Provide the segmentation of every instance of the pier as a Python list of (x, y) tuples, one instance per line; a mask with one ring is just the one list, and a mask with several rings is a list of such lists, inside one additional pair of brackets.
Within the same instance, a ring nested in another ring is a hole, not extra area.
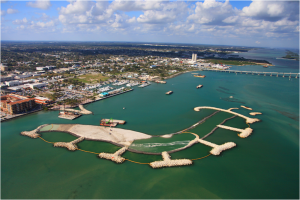
[(267, 76), (282, 77), (296, 78), (296, 79), (298, 78), (300, 73), (295, 73), (279, 72), (271, 72), (255, 71), (247, 71), (231, 70), (223, 70), (207, 69), (202, 69), (205, 71), (209, 71), (222, 72), (229, 73), (242, 74), (259, 75)]

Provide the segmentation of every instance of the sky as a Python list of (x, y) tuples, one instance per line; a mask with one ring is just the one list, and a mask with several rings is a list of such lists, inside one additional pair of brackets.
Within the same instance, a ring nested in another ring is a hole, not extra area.
[(161, 1), (157, 0), (105, 1), (72, 0), (64, 1), (37, 0), (33, 1), (13, 1), (1, 0), (1, 41), (8, 40), (35, 41), (114, 41), (147, 42), (179, 43), (224, 45), (266, 47), (299, 48), (299, 1), (268, 1), (264, 0), (250, 1), (217, 1), (213, 0), (197, 1)]

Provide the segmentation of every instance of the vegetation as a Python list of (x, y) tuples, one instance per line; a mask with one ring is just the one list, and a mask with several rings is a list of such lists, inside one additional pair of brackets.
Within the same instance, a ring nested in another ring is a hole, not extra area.
[[(92, 84), (99, 83), (101, 81), (106, 81), (110, 78), (109, 77), (103, 76), (103, 75), (99, 73), (100, 74), (88, 74), (79, 76), (75, 79), (72, 80), (77, 80), (79, 82), (87, 83), (91, 84), (94, 83)], [(68, 80), (70, 80), (69, 78)]]
[(234, 65), (258, 65), (256, 64), (261, 63), (267, 64), (270, 63), (264, 60), (259, 60), (255, 61), (248, 59), (227, 59), (229, 60), (221, 59), (209, 59), (205, 61), (210, 62), (216, 64)]
[(299, 55), (296, 53), (292, 52), (288, 50), (287, 50), (286, 54), (287, 55), (282, 58), (289, 59), (294, 59), (298, 61), (299, 61)]

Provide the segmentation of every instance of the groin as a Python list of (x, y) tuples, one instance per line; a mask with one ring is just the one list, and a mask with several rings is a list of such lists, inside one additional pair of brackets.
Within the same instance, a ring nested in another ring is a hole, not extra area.
[(170, 155), (165, 151), (161, 153), (163, 160), (164, 161), (155, 161), (150, 163), (149, 165), (153, 168), (158, 168), (167, 167), (178, 166), (191, 165), (192, 163), (192, 161), (188, 159), (180, 159), (172, 160), (170, 159)]
[(74, 151), (78, 149), (77, 145), (76, 144), (84, 140), (86, 138), (82, 137), (81, 137), (77, 138), (77, 139), (67, 143), (65, 142), (58, 142), (54, 143), (54, 147), (62, 147), (66, 148), (71, 151)]
[(236, 115), (245, 119), (246, 119), (246, 123), (254, 123), (260, 121), (259, 119), (255, 118), (251, 118), (238, 113), (234, 112), (230, 110), (227, 110), (214, 107), (202, 106), (200, 107), (195, 107), (194, 110), (196, 111), (200, 111), (202, 109), (208, 109), (217, 110), (229, 113), (235, 115)]
[(128, 147), (124, 147), (120, 149), (114, 153), (113, 154), (109, 153), (101, 153), (98, 155), (101, 159), (102, 158), (106, 159), (111, 160), (117, 163), (123, 163), (125, 160), (126, 159), (120, 156), (128, 149)]
[(36, 129), (35, 129), (31, 131), (23, 131), (22, 130), (21, 135), (27, 136), (32, 138), (36, 138), (40, 137), (40, 134), (37, 133), (39, 130), (45, 126), (47, 126), (47, 124), (43, 125), (38, 126)]
[(237, 145), (233, 142), (228, 142), (221, 145), (218, 145), (201, 139), (198, 139), (199, 142), (205, 145), (209, 146), (213, 148), (210, 152), (211, 154), (216, 155), (220, 155), (221, 152), (228, 149), (235, 147)]
[(219, 127), (225, 129), (234, 131), (239, 132), (241, 133), (239, 134), (238, 134), (241, 138), (245, 138), (248, 137), (252, 132), (254, 130), (248, 127), (244, 129), (240, 129), (228, 126), (222, 125), (216, 125)]

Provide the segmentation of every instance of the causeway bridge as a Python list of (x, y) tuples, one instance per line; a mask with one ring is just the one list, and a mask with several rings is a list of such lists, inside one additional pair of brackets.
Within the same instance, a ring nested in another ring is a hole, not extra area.
[(295, 73), (279, 72), (271, 72), (255, 71), (247, 71), (231, 70), (223, 70), (207, 69), (202, 69), (205, 71), (212, 71), (230, 73), (243, 74), (258, 75), (267, 76), (284, 77), (295, 78), (297, 79), (299, 77), (300, 73)]

